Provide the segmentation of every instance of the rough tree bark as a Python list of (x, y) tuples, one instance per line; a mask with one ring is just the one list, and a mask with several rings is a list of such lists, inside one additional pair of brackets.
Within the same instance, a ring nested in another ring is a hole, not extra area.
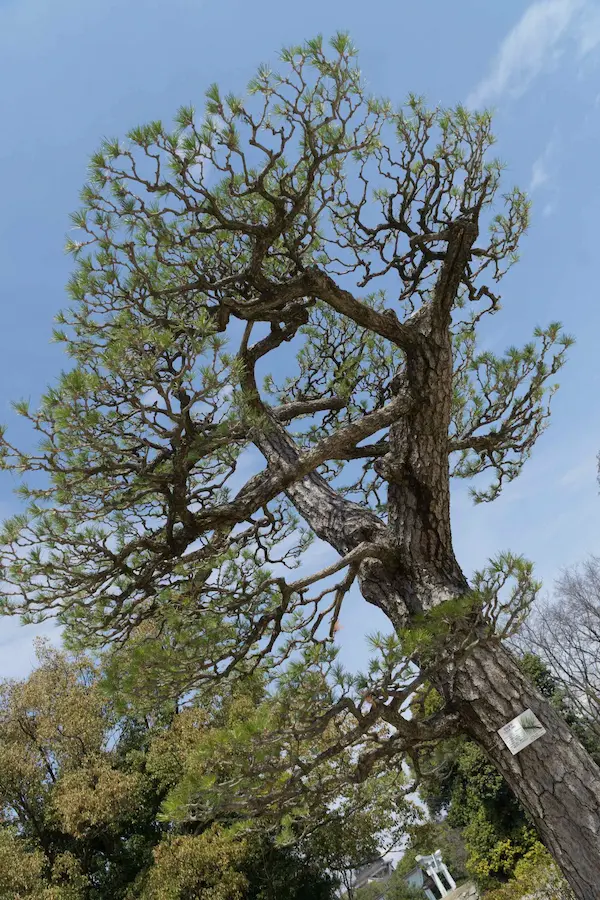
[[(598, 859), (600, 848), (600, 771), (553, 708), (526, 679), (510, 655), (501, 645), (488, 643), (476, 648), (453, 673), (439, 682), (439, 688), (458, 712), (466, 733), (480, 745), (505, 779), (522, 805), (529, 813), (543, 841), (564, 873), (576, 896), (585, 900), (593, 900), (599, 896)], [(531, 709), (546, 729), (546, 734), (513, 756), (496, 731), (527, 708)]]

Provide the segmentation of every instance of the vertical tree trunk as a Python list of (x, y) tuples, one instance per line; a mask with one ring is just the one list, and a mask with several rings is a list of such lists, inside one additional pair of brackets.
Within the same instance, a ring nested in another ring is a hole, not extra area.
[[(549, 703), (544, 699), (524, 676), (508, 652), (497, 644), (479, 646), (455, 671), (451, 688), (440, 683), (439, 688), (460, 713), (466, 732), (481, 746), (504, 777), (523, 806), (529, 812), (542, 839), (558, 864), (579, 900), (597, 900), (600, 896), (600, 770)], [(546, 729), (546, 734), (514, 756), (497, 733), (500, 728), (527, 708), (532, 710)]]

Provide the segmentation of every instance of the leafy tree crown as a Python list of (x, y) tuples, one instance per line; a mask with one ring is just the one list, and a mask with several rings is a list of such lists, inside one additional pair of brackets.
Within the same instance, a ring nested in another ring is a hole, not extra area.
[[(182, 107), (172, 129), (157, 121), (132, 129), (126, 140), (108, 139), (94, 156), (68, 248), (77, 262), (69, 284), (72, 306), (59, 316), (55, 335), (73, 362), (35, 409), (16, 403), (41, 439), (35, 453), (24, 453), (2, 438), (2, 464), (27, 475), (19, 489), (27, 509), (3, 525), (4, 607), (32, 619), (58, 614), (73, 640), (122, 646), (131, 690), (156, 673), (176, 694), (212, 680), (261, 669), (279, 680), (272, 705), (246, 722), (245, 738), (263, 760), (266, 723), (280, 732), (271, 748), (289, 780), (271, 773), (278, 802), (315, 766), (349, 753), (359, 780), (385, 759), (448, 734), (457, 721), (440, 709), (425, 719), (407, 719), (406, 705), (415, 690), (446, 657), (440, 648), (450, 630), (454, 658), (479, 639), (506, 634), (516, 626), (538, 588), (528, 562), (506, 553), (467, 583), (451, 548), (450, 478), (476, 479), (474, 500), (491, 501), (517, 476), (548, 420), (550, 399), (570, 341), (556, 322), (536, 329), (531, 342), (498, 355), (476, 345), (480, 323), (501, 308), (496, 285), (513, 262), (528, 223), (529, 203), (520, 189), (501, 189), (502, 164), (489, 155), (494, 142), (489, 113), (458, 108), (430, 110), (414, 95), (400, 109), (367, 93), (349, 36), (338, 33), (327, 48), (319, 38), (282, 51), (279, 69), (261, 65), (243, 97), (209, 87), (204, 115)], [(395, 632), (374, 637), (370, 669), (360, 677), (343, 671), (336, 661), (335, 639), (344, 599), (357, 582), (365, 599), (387, 613)], [(337, 551), (335, 562), (307, 573), (315, 535)]]

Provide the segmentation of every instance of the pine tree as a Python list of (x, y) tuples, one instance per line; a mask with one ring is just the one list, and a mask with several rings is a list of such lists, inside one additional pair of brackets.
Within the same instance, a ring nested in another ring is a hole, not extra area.
[[(536, 329), (531, 342), (498, 355), (476, 345), (480, 324), (501, 308), (496, 284), (514, 260), (528, 221), (528, 199), (517, 189), (501, 190), (501, 164), (488, 155), (493, 143), (490, 116), (461, 108), (430, 110), (413, 95), (401, 109), (367, 94), (349, 37), (337, 34), (328, 51), (319, 38), (282, 52), (280, 71), (261, 65), (244, 98), (209, 88), (204, 118), (183, 107), (171, 131), (158, 121), (131, 130), (127, 141), (108, 139), (94, 156), (70, 248), (78, 262), (70, 284), (72, 307), (59, 317), (56, 339), (64, 342), (73, 365), (45, 395), (38, 411), (16, 404), (42, 438), (37, 452), (26, 454), (3, 442), (5, 467), (35, 476), (20, 488), (28, 509), (5, 524), (2, 542), (6, 609), (34, 619), (57, 613), (74, 640), (132, 647), (139, 666), (150, 661), (164, 688), (193, 690), (204, 682), (260, 669), (272, 676), (277, 694), (268, 716), (248, 723), (246, 768), (263, 766), (263, 788), (246, 801), (280, 809), (307, 790), (326, 792), (342, 780), (354, 784), (409, 757), (418, 773), (420, 748), (460, 732), (480, 744), (527, 811), (580, 900), (592, 900), (600, 877), (600, 772), (555, 711), (522, 673), (501, 641), (519, 625), (538, 589), (530, 563), (506, 552), (468, 580), (453, 552), (450, 515), (450, 479), (477, 479), (473, 500), (488, 503), (519, 473), (548, 421), (549, 404), (570, 340), (556, 323)], [(344, 599), (354, 586), (389, 619), (391, 633), (374, 637), (370, 670), (358, 678), (336, 664), (335, 640)], [(513, 758), (497, 729), (529, 707), (543, 724), (547, 733)], [(408, 718), (407, 705), (421, 683), (429, 682), (445, 702), (427, 718)], [(288, 573), (299, 562), (310, 564), (314, 536), (331, 547), (333, 561), (317, 571)], [(221, 801), (237, 808), (256, 779), (241, 773), (237, 791), (221, 790)]]

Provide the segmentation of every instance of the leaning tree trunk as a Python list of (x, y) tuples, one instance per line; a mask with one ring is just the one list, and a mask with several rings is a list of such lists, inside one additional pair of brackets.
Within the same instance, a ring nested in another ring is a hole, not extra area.
[[(454, 673), (451, 702), (460, 715), (466, 732), (480, 745), (503, 776), (522, 805), (529, 813), (543, 841), (561, 869), (579, 900), (597, 900), (600, 896), (600, 770), (551, 705), (544, 699), (524, 676), (508, 652), (497, 643), (478, 646)], [(531, 709), (546, 729), (546, 733), (514, 756), (497, 733), (500, 728), (527, 708)], [(440, 689), (448, 696), (447, 682)]]

